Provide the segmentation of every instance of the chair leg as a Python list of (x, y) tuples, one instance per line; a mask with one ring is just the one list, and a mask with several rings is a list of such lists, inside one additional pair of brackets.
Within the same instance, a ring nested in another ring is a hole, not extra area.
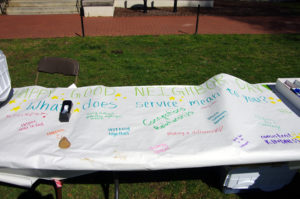
[(62, 182), (59, 180), (55, 180), (54, 178), (55, 185), (56, 199), (62, 199)]
[(78, 75), (76, 75), (75, 80), (75, 85), (77, 86), (78, 79)]
[(38, 70), (36, 74), (35, 85), (37, 85), (39, 74)]

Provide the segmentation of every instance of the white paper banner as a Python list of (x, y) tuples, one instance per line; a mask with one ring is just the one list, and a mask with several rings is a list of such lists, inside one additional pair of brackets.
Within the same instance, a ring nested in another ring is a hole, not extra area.
[[(0, 123), (1, 127), (0, 140), (0, 167), (24, 169), (69, 170), (135, 170), (183, 168), (239, 164), (259, 163), (300, 160), (300, 118), (286, 106), (271, 90), (260, 84), (253, 85), (232, 76), (220, 73), (199, 86), (142, 86), (120, 87), (93, 86), (77, 88), (47, 88), (35, 86), (14, 89), (14, 95), (7, 105), (0, 109)], [(69, 122), (59, 122), (59, 114), (63, 100), (72, 100), (73, 104), (71, 117)]]

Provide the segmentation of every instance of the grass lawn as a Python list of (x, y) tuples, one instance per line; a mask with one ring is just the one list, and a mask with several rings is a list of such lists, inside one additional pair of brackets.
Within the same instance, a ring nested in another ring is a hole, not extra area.
[[(72, 58), (80, 62), (80, 70), (78, 86), (96, 85), (115, 86), (144, 85), (199, 85), (214, 75), (221, 73), (227, 73), (238, 77), (251, 83), (268, 82), (274, 82), (279, 77), (300, 77), (300, 35), (284, 34), (282, 35), (209, 35), (151, 36), (117, 37), (102, 37), (39, 39), (5, 40), (0, 40), (0, 49), (6, 54), (13, 87), (20, 87), (34, 84), (37, 63), (43, 56), (56, 56)], [(181, 177), (176, 178), (176, 172), (157, 180), (150, 174), (138, 176), (131, 174), (132, 180), (125, 176), (120, 186), (120, 198), (156, 198), (160, 199), (167, 198), (187, 198), (194, 199), (207, 198), (211, 199), (220, 198), (258, 198), (262, 197), (285, 198), (300, 198), (300, 194), (298, 190), (300, 179), (299, 173), (290, 185), (279, 191), (268, 193), (231, 194), (227, 195), (222, 193), (218, 180), (214, 172), (208, 169), (200, 169), (193, 175), (183, 172)], [(63, 188), (63, 198), (80, 198), (85, 199), (104, 198), (104, 193), (100, 184), (102, 176), (101, 175), (67, 181)], [(29, 195), (26, 189), (0, 183), (0, 199), (31, 198), (55, 198), (54, 188), (46, 183), (38, 186), (34, 195)], [(68, 86), (75, 78), (66, 78), (58, 75), (52, 76), (41, 74), (39, 78), (40, 85), (49, 87)], [(114, 186), (110, 186), (109, 197), (113, 197)]]
[[(96, 85), (116, 86), (139, 85), (166, 85), (170, 84), (199, 85), (215, 74), (226, 73), (239, 77), (251, 83), (264, 82), (274, 82), (277, 77), (300, 76), (300, 35), (199, 35), (195, 36), (187, 35), (179, 36), (148, 36), (126, 37), (96, 37), (78, 38), (40, 39), (12, 40), (0, 40), (0, 48), (7, 56), (13, 87), (20, 87), (34, 84), (37, 62), (44, 56), (57, 56), (73, 58), (80, 62), (80, 74), (78, 86)], [(60, 76), (58, 79), (46, 77), (41, 77), (41, 85), (50, 87), (65, 86), (71, 82), (64, 82)]]

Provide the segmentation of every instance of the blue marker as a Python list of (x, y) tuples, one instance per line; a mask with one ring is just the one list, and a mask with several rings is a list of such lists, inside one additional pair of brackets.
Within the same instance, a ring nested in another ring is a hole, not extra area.
[(291, 89), (299, 98), (300, 96), (300, 88), (293, 88)]

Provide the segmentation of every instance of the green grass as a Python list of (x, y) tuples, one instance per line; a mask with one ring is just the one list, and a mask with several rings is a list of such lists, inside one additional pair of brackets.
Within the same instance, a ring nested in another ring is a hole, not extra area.
[[(266, 82), (273, 82), (279, 77), (300, 77), (300, 34), (284, 34), (282, 35), (209, 35), (151, 36), (119, 37), (102, 37), (39, 39), (5, 40), (0, 40), (0, 49), (6, 54), (13, 87), (20, 87), (34, 84), (37, 63), (43, 56), (56, 56), (72, 58), (80, 62), (80, 72), (78, 86), (98, 85), (113, 86), (148, 85), (199, 85), (214, 75), (221, 73), (227, 73), (241, 78), (251, 83)], [(174, 179), (148, 182), (140, 181), (132, 182), (122, 181), (120, 188), (120, 198), (171, 198), (199, 199), (204, 198), (228, 198), (232, 199), (243, 198), (258, 198), (262, 197), (285, 198), (287, 193), (289, 198), (300, 198), (297, 189), (300, 181), (298, 173), (293, 183), (282, 190), (267, 194), (263, 193), (255, 193), (238, 195), (234, 194), (227, 195), (222, 193), (215, 177), (207, 181), (208, 175), (204, 170), (199, 177), (188, 179)], [(65, 183), (63, 190), (63, 198), (80, 198), (85, 199), (104, 198), (104, 193), (99, 183), (83, 183), (79, 180), (75, 184), (72, 180)], [(34, 198), (33, 194), (28, 196), (26, 189), (5, 184), (0, 184), (0, 199), (29, 198)], [(40, 85), (50, 87), (67, 86), (73, 81), (73, 77), (67, 78), (58, 75), (50, 76), (41, 74), (39, 80)], [(42, 184), (37, 187), (35, 194), (43, 196), (38, 198), (56, 197), (52, 185)], [(113, 197), (114, 186), (110, 186), (109, 197)]]
[[(34, 83), (36, 67), (39, 60), (45, 56), (57, 56), (73, 58), (80, 62), (80, 74), (78, 86), (83, 86), (99, 84), (109, 86), (185, 84), (193, 84), (197, 85), (202, 83), (212, 76), (219, 73), (227, 73), (241, 78), (251, 83), (260, 82), (274, 82), (277, 77), (295, 76), (300, 74), (300, 35), (200, 35), (196, 36), (183, 35), (179, 36), (148, 36), (126, 37), (96, 37), (78, 38), (40, 39), (12, 40), (0, 40), (0, 47), (7, 56), (13, 86), (18, 87), (30, 85)], [(41, 85), (53, 87), (61, 85), (67, 85), (60, 76), (56, 79), (52, 77), (41, 77)], [(67, 80), (73, 81), (73, 77)]]

